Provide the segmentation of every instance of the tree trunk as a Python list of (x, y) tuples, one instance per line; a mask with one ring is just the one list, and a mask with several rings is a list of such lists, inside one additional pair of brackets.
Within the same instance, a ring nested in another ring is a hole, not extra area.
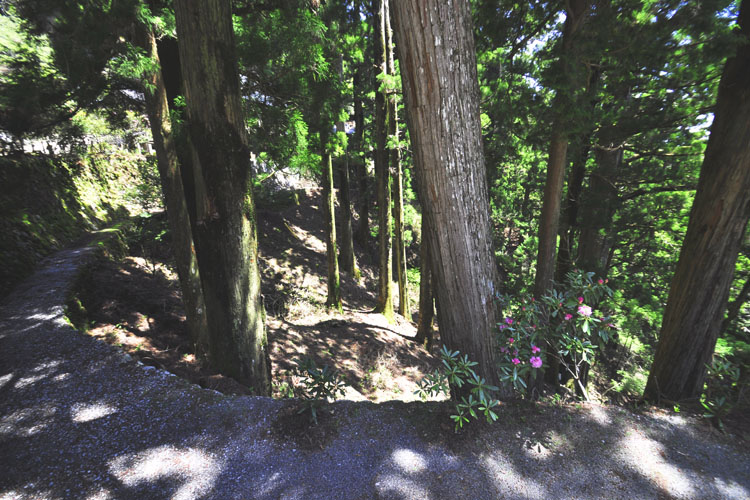
[(738, 22), (741, 42), (736, 55), (727, 61), (720, 83), (715, 114), (687, 230), (667, 302), (660, 336), (644, 396), (653, 402), (664, 398), (675, 401), (699, 396), (702, 391), (705, 374), (705, 364), (710, 361), (723, 318), (741, 241), (750, 217), (750, 0), (742, 0)]
[[(482, 142), (479, 106), (479, 93), (470, 4), (467, 0), (403, 0), (394, 3), (394, 21), (409, 129), (423, 210), (430, 229), (428, 238), (438, 302), (438, 316), (441, 338), (448, 348), (459, 351), (478, 363), (477, 372), (491, 384), (500, 385), (496, 367), (497, 353), (494, 333), (497, 314), (494, 301), (497, 279), (497, 270), (492, 247), (489, 198)], [(459, 397), (461, 392), (452, 389), (452, 397)]]
[(567, 194), (560, 219), (558, 251), (557, 255), (555, 273), (555, 282), (563, 282), (567, 273), (571, 270), (574, 259), (573, 255), (574, 237), (578, 225), (577, 221), (579, 204), (590, 146), (590, 136), (586, 135), (578, 146), (575, 151), (571, 170), (568, 177), (567, 188)]
[(357, 156), (356, 168), (359, 176), (359, 223), (354, 238), (363, 248), (370, 248), (370, 236), (369, 213), (370, 209), (369, 176), (367, 166), (367, 156), (363, 150), (364, 143), (363, 139), (364, 135), (364, 109), (362, 99), (362, 66), (358, 65), (353, 77), (354, 109), (355, 131), (354, 137), (355, 149)]
[[(554, 283), (557, 241), (563, 184), (567, 160), (568, 138), (568, 130), (566, 112), (567, 103), (571, 96), (566, 94), (570, 89), (564, 87), (558, 90), (552, 105), (555, 114), (549, 150), (546, 181), (543, 196), (543, 202), (539, 222), (538, 250), (534, 288), (534, 296), (539, 298), (552, 288)], [(564, 26), (561, 53), (562, 68), (564, 79), (572, 83), (572, 71), (569, 60), (573, 42), (573, 37), (581, 25), (588, 7), (588, 0), (573, 0), (566, 2), (567, 12)], [(528, 388), (532, 393), (540, 391), (545, 377), (537, 376)], [(557, 382), (554, 362), (548, 371), (547, 379)], [(545, 343), (545, 338), (538, 338), (539, 343)], [(548, 349), (555, 349), (550, 344), (546, 343)]]
[[(410, 315), (406, 261), (406, 251), (404, 241), (403, 191), (403, 179), (400, 149), (398, 145), (399, 136), (397, 110), (397, 96), (395, 92), (390, 92), (388, 100), (388, 115), (390, 119), (388, 126), (388, 133), (395, 145), (390, 152), (390, 165), (394, 175), (393, 182), (393, 213), (395, 234), (393, 239), (395, 260), (395, 266), (399, 292), (399, 300), (398, 313), (407, 319)], [(395, 76), (394, 49), (391, 26), (390, 15), (386, 15), (387, 50), (388, 55), (387, 64), (388, 75)]]
[[(548, 158), (547, 174), (539, 223), (539, 239), (534, 294), (537, 298), (543, 296), (553, 285), (555, 257), (562, 192), (567, 155), (568, 141), (568, 133), (566, 119), (566, 101), (570, 101), (569, 89), (563, 88), (558, 90), (553, 106), (555, 114)], [(587, 0), (570, 0), (567, 4), (567, 15), (565, 20), (560, 58), (563, 62), (562, 67), (567, 81), (572, 79), (572, 72), (568, 59), (571, 55), (574, 35), (582, 23), (588, 4)]]
[(623, 160), (623, 145), (607, 141), (602, 145), (596, 146), (594, 150), (597, 166), (590, 176), (589, 187), (584, 198), (584, 207), (581, 224), (581, 233), (579, 238), (578, 265), (584, 272), (594, 272), (600, 277), (604, 277), (607, 272), (607, 266), (611, 241), (607, 233), (612, 222), (618, 202), (618, 195), (615, 182)]
[(333, 181), (332, 155), (325, 152), (322, 156), (324, 160), (322, 181), (323, 187), (323, 212), (325, 220), (326, 234), (327, 278), (327, 294), (326, 307), (330, 309), (342, 310), (342, 306), (340, 294), (340, 280), (336, 238), (335, 209), (335, 197)]
[(194, 235), (210, 334), (209, 343), (210, 361), (222, 372), (252, 387), (257, 395), (270, 395), (270, 363), (264, 322), (265, 316), (261, 300), (255, 210), (249, 186), (249, 155), (235, 55), (230, 1), (226, 0), (208, 0), (201, 2), (177, 0), (175, 6), (181, 65), (186, 89), (187, 115), (195, 183), (196, 221)]
[[(341, 269), (357, 279), (359, 279), (359, 271), (357, 268), (353, 244), (352, 219), (349, 174), (349, 152), (348, 147), (343, 157), (339, 162), (339, 172), (340, 188), (339, 190), (340, 198), (339, 202), (342, 218), (340, 225), (341, 229), (340, 244), (340, 253)], [(343, 58), (339, 57), (337, 64), (338, 66), (339, 77), (343, 82)], [(336, 128), (339, 133), (346, 133), (344, 122), (338, 122)]]
[(740, 292), (734, 301), (730, 303), (727, 309), (727, 314), (723, 321), (720, 329), (720, 333), (726, 333), (728, 330), (731, 324), (737, 317), (742, 307), (750, 297), (750, 278), (747, 278)]
[(423, 217), (421, 229), (420, 252), (420, 287), (418, 323), (415, 341), (429, 350), (432, 344), (433, 338), (434, 298), (432, 283), (432, 272), (430, 259), (429, 240), (429, 230), (427, 220)]
[(204, 358), (208, 352), (208, 328), (198, 265), (187, 208), (175, 143), (173, 138), (166, 91), (154, 34), (150, 28), (141, 27), (141, 45), (155, 62), (158, 67), (148, 77), (149, 89), (144, 89), (146, 110), (153, 138), (162, 190), (164, 196), (172, 241), (172, 246), (186, 314), (188, 333), (198, 358)]
[[(375, 166), (377, 181), (378, 224), (378, 245), (379, 263), (378, 267), (379, 275), (377, 303), (374, 312), (382, 313), (390, 323), (394, 321), (394, 316), (392, 290), (392, 240), (391, 217), (391, 183), (387, 145), (387, 128), (389, 121), (389, 110), (386, 104), (385, 92), (377, 91), (375, 106), (376, 149), (375, 154)], [(377, 47), (377, 62), (381, 73), (386, 74), (387, 70), (386, 19), (388, 15), (388, 0), (379, 0), (377, 19), (379, 43)]]

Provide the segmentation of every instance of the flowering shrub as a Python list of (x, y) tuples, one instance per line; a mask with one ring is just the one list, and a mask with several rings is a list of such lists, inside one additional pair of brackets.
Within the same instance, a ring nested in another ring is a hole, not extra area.
[[(526, 391), (527, 381), (541, 375), (539, 369), (547, 366), (552, 358), (574, 379), (584, 398), (588, 397), (582, 377), (584, 368), (590, 362), (599, 341), (607, 342), (615, 326), (610, 317), (597, 312), (596, 308), (605, 297), (612, 297), (612, 292), (604, 279), (593, 280), (594, 274), (575, 270), (567, 275), (565, 287), (559, 290), (553, 289), (538, 300), (523, 296), (519, 301), (506, 296), (497, 297), (506, 316), (498, 326), (498, 343), (500, 351), (500, 368), (501, 380), (511, 382), (515, 390), (523, 395)], [(545, 338), (545, 346), (540, 346), (541, 338)]]

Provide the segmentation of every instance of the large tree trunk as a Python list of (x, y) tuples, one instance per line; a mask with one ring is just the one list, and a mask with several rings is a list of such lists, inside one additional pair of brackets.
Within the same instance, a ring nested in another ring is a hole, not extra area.
[[(390, 165), (393, 172), (393, 213), (395, 234), (393, 240), (394, 245), (395, 266), (399, 292), (399, 300), (398, 313), (404, 317), (409, 317), (410, 313), (406, 264), (406, 252), (404, 238), (403, 191), (403, 179), (400, 148), (397, 146), (399, 138), (397, 107), (397, 95), (393, 92), (388, 97), (388, 115), (390, 119), (388, 126), (388, 134), (396, 145), (390, 152)], [(396, 76), (394, 58), (394, 47), (391, 27), (390, 14), (386, 18), (387, 50), (388, 55), (387, 66), (388, 75)]]
[(249, 187), (249, 154), (239, 86), (232, 27), (231, 4), (228, 0), (208, 0), (200, 2), (176, 0), (175, 9), (182, 71), (185, 83), (189, 134), (191, 146), (195, 185), (196, 221), (194, 235), (210, 333), (210, 361), (221, 371), (252, 387), (257, 395), (270, 395), (270, 363), (264, 322), (265, 316), (261, 300), (255, 210)]
[(662, 398), (675, 401), (699, 396), (703, 388), (705, 368), (713, 353), (727, 303), (729, 291), (742, 238), (750, 216), (750, 0), (743, 0), (740, 8), (739, 23), (742, 40), (736, 55), (728, 60), (720, 82), (715, 115), (685, 238), (671, 286), (658, 345), (644, 395), (651, 401), (658, 401)]
[[(409, 129), (423, 210), (430, 229), (428, 237), (432, 259), (441, 339), (448, 348), (462, 352), (478, 363), (478, 373), (491, 384), (500, 385), (496, 367), (497, 353), (494, 335), (497, 314), (494, 301), (497, 279), (497, 270), (492, 247), (489, 200), (481, 133), (478, 84), (470, 5), (467, 0), (404, 0), (394, 3), (394, 20)], [(460, 396), (458, 391), (451, 391), (454, 397)]]
[[(375, 166), (377, 181), (378, 225), (378, 249), (379, 261), (378, 268), (379, 274), (377, 303), (374, 311), (383, 314), (389, 322), (394, 322), (392, 287), (392, 239), (391, 216), (391, 181), (387, 148), (387, 126), (389, 122), (389, 109), (386, 104), (386, 96), (384, 92), (376, 91), (375, 122), (376, 136)], [(379, 0), (379, 6), (377, 16), (377, 23), (379, 43), (376, 52), (376, 59), (381, 73), (387, 73), (386, 19), (388, 15), (388, 0)]]
[(322, 200), (324, 205), (322, 210), (325, 218), (326, 238), (327, 272), (327, 294), (326, 307), (330, 309), (342, 310), (342, 306), (340, 294), (340, 280), (336, 238), (335, 207), (335, 197), (333, 179), (332, 157), (330, 153), (324, 153), (322, 157), (324, 161), (322, 178), (323, 192)]
[(142, 46), (156, 63), (157, 67), (148, 77), (149, 88), (144, 90), (146, 110), (152, 133), (157, 160), (157, 164), (168, 217), (173, 251), (186, 314), (188, 334), (198, 357), (205, 357), (208, 351), (208, 328), (198, 265), (193, 242), (192, 232), (171, 125), (166, 91), (154, 34), (151, 29), (142, 26), (140, 36)]
[(750, 277), (746, 278), (745, 282), (740, 292), (737, 296), (734, 301), (729, 304), (727, 308), (727, 314), (723, 321), (720, 329), (720, 333), (726, 333), (734, 320), (737, 318), (743, 306), (748, 300), (750, 297)]
[(423, 217), (421, 228), (420, 253), (420, 284), (419, 307), (417, 331), (414, 341), (428, 349), (431, 347), (433, 339), (434, 297), (432, 282), (432, 274), (429, 245), (429, 229), (427, 219)]

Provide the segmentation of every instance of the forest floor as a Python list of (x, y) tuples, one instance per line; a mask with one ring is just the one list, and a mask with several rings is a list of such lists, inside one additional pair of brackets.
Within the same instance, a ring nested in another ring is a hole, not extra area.
[[(373, 275), (364, 264), (364, 285), (344, 277), (343, 296), (347, 299), (343, 314), (325, 312), (323, 243), (312, 191), (300, 205), (259, 209), (262, 266), (276, 396), (283, 396), (295, 379), (288, 373), (294, 356), (308, 355), (341, 371), (349, 386), (345, 401), (324, 405), (314, 426), (297, 399), (275, 399), (244, 396), (248, 389), (202, 365), (191, 355), (184, 337), (178, 291), (160, 249), (142, 247), (119, 261), (91, 259), (92, 246), (56, 253), (0, 304), (0, 489), (0, 499), (53, 498), (557, 498), (750, 498), (750, 455), (744, 439), (716, 431), (698, 417), (645, 407), (635, 410), (614, 406), (555, 401), (503, 403), (496, 425), (475, 422), (459, 433), (453, 432), (449, 403), (392, 401), (414, 399), (415, 382), (436, 364), (436, 356), (409, 342), (415, 327), (405, 319), (389, 326), (380, 315), (371, 314)], [(79, 332), (68, 325), (64, 306), (75, 283), (75, 297), (87, 308)], [(142, 223), (159, 222), (157, 214)]]

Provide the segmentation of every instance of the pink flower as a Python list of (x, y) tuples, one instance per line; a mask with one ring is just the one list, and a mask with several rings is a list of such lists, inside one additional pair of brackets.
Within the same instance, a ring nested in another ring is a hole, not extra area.
[(533, 296), (531, 299), (531, 302), (535, 302), (535, 298)]
[(530, 364), (531, 364), (533, 368), (540, 368), (542, 365), (542, 361), (540, 357), (536, 356), (532, 356), (530, 359)]
[(580, 305), (581, 304), (582, 304), (584, 300), (584, 298), (582, 297), (578, 297), (578, 299), (577, 299)]
[(509, 350), (505, 347), (500, 347), (500, 351), (503, 353), (509, 352), (507, 351)]
[(537, 325), (535, 324), (531, 326), (532, 329), (536, 329), (537, 327)]
[(513, 358), (512, 361), (513, 364), (516, 365), (520, 364), (520, 360), (517, 358)]
[(507, 318), (505, 318), (505, 322), (509, 325), (512, 325), (513, 323), (513, 319), (509, 317)]
[(499, 324), (498, 326), (500, 331), (501, 330), (502, 330), (506, 328), (506, 325), (502, 324)]
[(513, 344), (515, 340), (513, 337), (510, 337), (508, 340), (509, 344)]
[(598, 283), (599, 285), (603, 285), (604, 284), (604, 280), (600, 278), (599, 280), (598, 278)]
[(535, 345), (532, 345), (531, 348), (532, 353), (537, 353), (541, 351), (541, 349)]
[(573, 318), (572, 314), (568, 313), (567, 313), (564, 318), (567, 322), (568, 321)]
[(578, 312), (581, 316), (590, 317), (592, 313), (591, 307), (583, 305), (578, 307)]
[(514, 356), (517, 356), (519, 351), (517, 350), (519, 349), (514, 349)]
[(522, 311), (526, 311), (526, 307), (524, 306), (522, 306)]

